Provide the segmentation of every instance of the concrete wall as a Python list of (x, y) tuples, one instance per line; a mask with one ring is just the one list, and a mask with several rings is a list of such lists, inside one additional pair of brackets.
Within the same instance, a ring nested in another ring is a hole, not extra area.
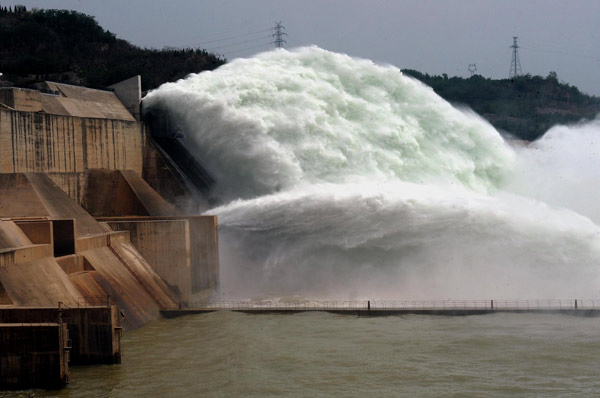
[(19, 88), (4, 88), (0, 90), (0, 103), (6, 105), (15, 110), (29, 112), (38, 112), (42, 110), (41, 95), (39, 91)]
[(179, 211), (156, 192), (137, 174), (130, 170), (121, 170), (117, 171), (107, 170), (89, 170), (87, 177), (86, 191), (81, 205), (92, 215), (98, 217), (131, 216), (161, 216), (178, 215)]
[(147, 138), (144, 150), (143, 179), (158, 193), (164, 198), (181, 210), (183, 214), (193, 214), (210, 207), (205, 198), (197, 193), (193, 188), (186, 185), (185, 177), (167, 160), (151, 139)]
[(141, 177), (143, 162), (143, 152), (145, 140), (145, 130), (140, 122), (86, 118), (4, 110), (0, 110), (0, 173), (39, 172), (47, 173), (60, 187), (72, 197), (82, 194), (82, 174), (90, 169), (132, 170)]
[(193, 264), (197, 264), (192, 269), (192, 292), (208, 289), (217, 289), (219, 281), (218, 231), (218, 224), (216, 216), (196, 216), (189, 218), (190, 224), (190, 233), (192, 237), (192, 248), (191, 253)]
[(162, 221), (136, 221), (108, 222), (112, 229), (129, 231), (131, 242), (163, 280), (171, 287), (178, 291), (182, 302), (187, 302), (192, 289), (191, 283), (192, 277), (190, 255), (190, 243), (189, 222), (185, 220), (166, 220)]
[(61, 307), (47, 308), (0, 308), (0, 324), (31, 323), (62, 323), (66, 324), (71, 345), (70, 356), (70, 363), (74, 365), (99, 363), (110, 364), (121, 362), (121, 336), (122, 332), (120, 320), (120, 312), (117, 306), (107, 303), (103, 306), (68, 308)]
[(15, 223), (23, 232), (27, 237), (33, 244), (47, 244), (54, 245), (53, 232), (53, 225), (51, 221), (21, 220), (23, 221), (16, 221)]
[(188, 302), (190, 295), (201, 291), (214, 290), (218, 287), (219, 271), (217, 220), (215, 216), (182, 216), (178, 217), (102, 218), (113, 230), (124, 230), (129, 231), (131, 242), (153, 268), (168, 284), (177, 288), (184, 304)]
[(85, 87), (46, 81), (45, 84), (49, 90), (53, 91), (59, 95), (53, 95), (41, 94), (41, 102), (44, 113), (80, 117), (135, 121), (136, 120), (124, 105), (112, 91), (100, 90)]
[(141, 90), (141, 77), (138, 75), (110, 86), (107, 88), (113, 89), (116, 95), (127, 109), (138, 121), (140, 120)]
[(69, 371), (68, 364), (69, 356), (67, 340), (67, 328), (65, 324), (51, 323), (20, 323), (18, 324), (0, 324), (0, 389), (50, 388), (55, 389), (64, 387), (68, 383), (69, 377)]
[[(112, 231), (101, 225), (68, 197), (42, 174), (12, 175), (0, 174), (0, 201), (6, 198), (7, 206), (4, 210), (8, 216), (14, 211), (10, 204), (15, 202), (15, 195), (29, 193), (37, 198), (31, 208), (35, 211), (26, 218), (17, 220), (24, 230), (12, 221), (0, 221), (0, 303), (28, 307), (55, 306), (59, 301), (71, 307), (84, 303), (91, 303), (109, 296), (119, 305), (126, 317), (123, 325), (127, 328), (134, 328), (158, 317), (160, 308), (175, 308), (179, 301), (177, 297), (160, 278), (129, 241), (129, 233), (125, 231)], [(53, 216), (70, 216), (72, 219), (57, 219)], [(43, 216), (50, 216), (51, 220), (43, 220)], [(43, 243), (35, 245), (31, 240)], [(26, 186), (32, 188), (31, 192), (26, 190)]]

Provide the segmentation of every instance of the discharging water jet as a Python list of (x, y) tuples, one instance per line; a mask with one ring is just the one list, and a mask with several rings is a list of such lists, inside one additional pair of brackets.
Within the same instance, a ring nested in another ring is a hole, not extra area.
[[(493, 127), (478, 116), (455, 109), (426, 86), (402, 74), (398, 69), (312, 47), (290, 51), (280, 50), (234, 61), (214, 71), (193, 75), (174, 83), (169, 83), (150, 93), (144, 101), (144, 109), (167, 114), (173, 127), (185, 137), (186, 144), (216, 180), (210, 198), (219, 205), (207, 212), (219, 216), (221, 239), (222, 295), (227, 299), (297, 295), (302, 297), (343, 299), (540, 298), (595, 297), (600, 275), (600, 228), (579, 209), (529, 193), (523, 187), (534, 178), (522, 178), (534, 168), (524, 160), (531, 149), (512, 150)], [(554, 170), (541, 167), (535, 172), (552, 174)], [(573, 151), (584, 150), (575, 143)]]

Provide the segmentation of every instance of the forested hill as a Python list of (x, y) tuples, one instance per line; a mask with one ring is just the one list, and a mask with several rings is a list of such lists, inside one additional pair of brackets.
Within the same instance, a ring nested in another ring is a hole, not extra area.
[[(179, 79), (191, 73), (214, 69), (227, 61), (203, 50), (196, 49), (166, 50), (145, 49), (135, 46), (105, 30), (90, 16), (75, 11), (59, 10), (27, 10), (24, 6), (0, 7), (0, 71), (5, 75), (0, 78), (0, 84), (28, 87), (40, 81), (49, 80), (99, 88), (103, 88), (138, 74), (142, 76), (142, 89), (147, 90), (158, 87), (162, 83)], [(405, 74), (413, 76), (433, 88), (440, 96), (453, 103), (466, 105), (487, 119), (498, 129), (508, 132), (521, 139), (532, 140), (540, 136), (550, 127), (558, 123), (572, 123), (584, 119), (593, 119), (600, 111), (600, 98), (583, 94), (575, 87), (560, 82), (553, 71), (546, 77), (525, 75), (511, 80), (507, 79), (493, 80), (477, 75), (467, 78), (428, 75), (412, 70), (403, 70)]]
[(533, 140), (537, 138), (555, 124), (569, 124), (585, 119), (594, 119), (600, 111), (600, 98), (584, 94), (576, 87), (560, 82), (555, 72), (551, 72), (545, 77), (526, 75), (511, 79), (492, 80), (478, 75), (467, 78), (429, 75), (412, 70), (403, 70), (403, 73), (414, 77), (433, 88), (436, 93), (451, 103), (466, 105), (491, 122), (497, 129), (508, 132), (520, 139)]
[(165, 50), (145, 49), (135, 46), (105, 30), (90, 16), (75, 11), (59, 10), (27, 10), (24, 6), (6, 7), (1, 6), (0, 11), (0, 71), (4, 74), (3, 78), (21, 86), (25, 86), (41, 80), (51, 80), (102, 88), (136, 75), (141, 75), (143, 90), (157, 87), (164, 82), (177, 80), (190, 73), (214, 69), (226, 61), (203, 50)]

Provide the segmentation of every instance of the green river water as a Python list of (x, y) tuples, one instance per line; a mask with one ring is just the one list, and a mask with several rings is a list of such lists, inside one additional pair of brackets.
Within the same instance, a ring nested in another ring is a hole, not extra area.
[(289, 315), (250, 315), (229, 311), (157, 321), (125, 334), (123, 342), (123, 361), (121, 365), (72, 368), (72, 381), (66, 389), (57, 392), (39, 391), (0, 393), (1, 397), (328, 397), (486, 397), (509, 396), (539, 397), (592, 396), (600, 393), (600, 319), (560, 315), (514, 314), (450, 317), (416, 315), (368, 318), (320, 313), (304, 313)]

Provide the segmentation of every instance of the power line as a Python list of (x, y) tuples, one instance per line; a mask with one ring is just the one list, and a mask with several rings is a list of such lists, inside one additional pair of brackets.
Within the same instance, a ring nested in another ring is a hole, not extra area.
[(248, 51), (259, 48), (264, 48), (273, 44), (272, 42), (269, 42), (265, 43), (250, 47), (246, 47), (246, 48), (229, 51), (227, 51), (225, 55), (229, 56), (235, 54), (248, 52)]
[[(214, 38), (219, 38), (223, 36), (224, 35), (228, 35), (233, 33), (236, 31), (233, 29), (228, 29), (218, 32), (216, 32), (210, 35), (206, 36), (205, 37), (205, 38), (210, 40)], [(194, 40), (198, 38), (198, 33), (197, 33), (192, 36), (181, 37), (177, 39), (171, 41), (167, 43), (162, 43), (166, 46), (173, 43), (174, 42), (187, 42), (191, 40)]]
[(519, 48), (529, 51), (545, 53), (561, 55), (565, 55), (582, 58), (597, 60), (600, 58), (594, 55), (578, 53), (573, 52), (569, 52), (561, 50), (553, 49), (536, 48), (530, 47), (524, 47), (520, 46)]
[(232, 47), (244, 44), (255, 42), (259, 40), (270, 38), (272, 36), (265, 36), (261, 37), (252, 39), (229, 44), (216, 47), (213, 47), (209, 49), (207, 49), (207, 51), (211, 51), (226, 48)]
[(516, 37), (513, 37), (513, 45), (508, 47), (513, 49), (511, 64), (509, 72), (509, 78), (513, 78), (518, 76), (522, 74), (518, 51), (519, 45), (518, 47), (517, 41), (518, 37), (514, 36)]
[(193, 46), (197, 46), (207, 44), (225, 41), (242, 37), (246, 37), (261, 33), (267, 32), (273, 30), (270, 28), (268, 29), (264, 29), (259, 31), (251, 32), (244, 34), (236, 35), (223, 38), (201, 42), (193, 44)]
[(248, 38), (254, 40), (259, 40), (265, 38), (271, 38), (271, 36), (261, 37), (251, 37), (261, 33), (270, 32), (274, 28), (269, 28), (240, 34), (225, 36), (227, 37), (211, 36), (216, 38), (211, 40), (207, 40), (190, 44), (175, 46), (166, 46), (173, 49), (195, 48), (199, 48), (204, 45), (208, 44), (225, 42), (236, 39), (243, 38)]

